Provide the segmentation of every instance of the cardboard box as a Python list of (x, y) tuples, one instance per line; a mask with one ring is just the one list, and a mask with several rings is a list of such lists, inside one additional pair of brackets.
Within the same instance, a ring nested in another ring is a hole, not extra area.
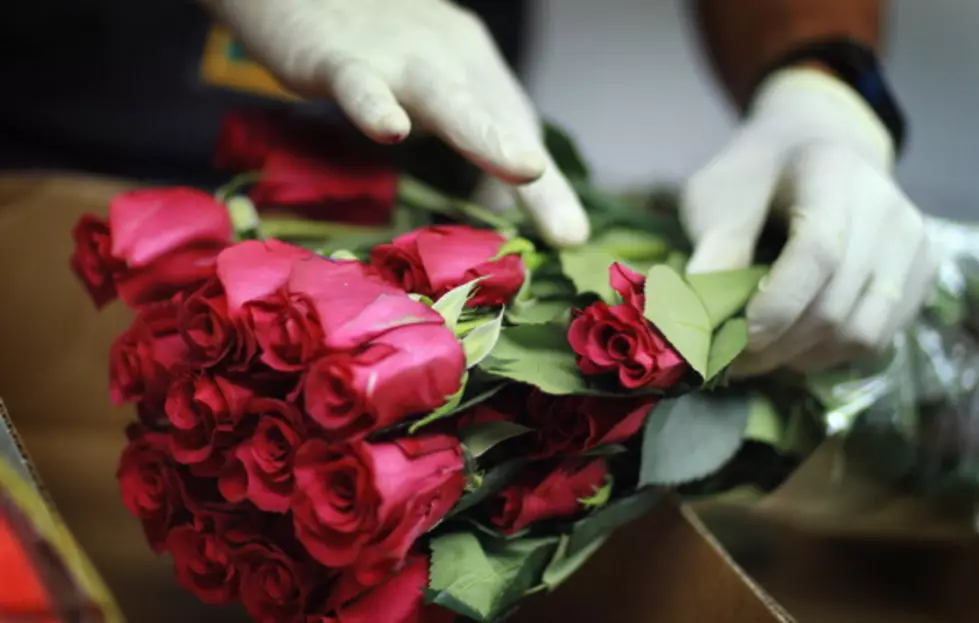
[[(628, 623), (708, 623), (790, 621), (809, 623), (954, 623), (979, 621), (979, 600), (973, 587), (979, 571), (979, 553), (970, 523), (939, 515), (919, 500), (902, 499), (849, 469), (840, 469), (840, 453), (831, 443), (819, 452), (779, 492), (755, 505), (717, 503), (687, 508), (670, 501), (616, 534), (583, 570), (552, 595), (533, 600), (516, 621), (620, 621)], [(117, 181), (66, 176), (0, 177), (0, 265), (0, 391), (40, 475), (64, 519), (103, 576), (129, 619), (141, 623), (184, 621), (243, 621), (240, 610), (205, 607), (175, 584), (167, 557), (156, 558), (145, 544), (139, 524), (122, 509), (115, 482), (116, 461), (124, 442), (123, 427), (135, 414), (108, 404), (105, 357), (112, 339), (129, 318), (120, 306), (96, 314), (68, 269), (73, 223), (83, 212), (105, 213), (109, 198), (130, 185)]]

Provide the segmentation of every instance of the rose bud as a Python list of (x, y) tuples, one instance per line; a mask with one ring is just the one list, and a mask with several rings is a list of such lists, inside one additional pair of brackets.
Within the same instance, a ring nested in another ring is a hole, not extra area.
[(525, 278), (525, 267), (520, 255), (512, 254), (496, 257), (507, 240), (494, 231), (478, 229), (462, 225), (439, 225), (414, 230), (396, 238), (391, 243), (375, 247), (371, 253), (371, 262), (385, 278), (407, 292), (420, 294), (436, 300), (450, 290), (478, 278), (484, 278), (478, 284), (471, 299), (466, 304), (470, 307), (505, 305), (521, 287)]
[(354, 437), (401, 422), (409, 416), (427, 413), (440, 407), (461, 388), (461, 379), (465, 369), (465, 353), (453, 332), (442, 324), (406, 324), (378, 336), (355, 352), (340, 352), (328, 355), (312, 363), (302, 383), (304, 405), (308, 415), (335, 438)]
[(177, 321), (178, 329), (188, 348), (186, 358), (188, 362), (199, 367), (212, 367), (230, 357), (232, 361), (232, 367), (245, 367), (253, 355), (256, 347), (253, 337), (241, 324), (232, 319), (228, 312), (227, 301), (218, 281), (214, 278), (188, 296), (181, 306)]
[(681, 379), (689, 369), (688, 365), (643, 314), (645, 277), (621, 264), (615, 262), (610, 268), (610, 283), (626, 302), (612, 307), (600, 301), (576, 313), (568, 334), (569, 343), (578, 356), (577, 361), (579, 368), (584, 375), (610, 375), (616, 377), (620, 386), (626, 389), (652, 388), (667, 389)]
[(220, 491), (229, 502), (237, 503), (247, 499), (264, 511), (283, 513), (288, 510), (294, 489), (293, 466), (295, 454), (306, 437), (301, 414), (291, 403), (267, 398), (254, 398), (245, 407), (244, 420), (255, 419), (254, 431), (234, 448), (220, 478)]
[(390, 443), (357, 442), (332, 445), (320, 439), (309, 440), (299, 449), (295, 464), (296, 492), (292, 507), (296, 536), (313, 558), (330, 568), (353, 568), (358, 581), (366, 585), (374, 585), (403, 562), (416, 540), (442, 519), (462, 495), (464, 484), (462, 450), (457, 440), (449, 436), (433, 435), (403, 439)]
[(491, 522), (506, 534), (515, 533), (530, 525), (543, 520), (573, 516), (584, 508), (580, 500), (593, 496), (605, 482), (608, 471), (605, 461), (599, 458), (590, 461), (579, 459), (567, 460), (552, 470), (535, 467), (522, 474), (521, 481), (505, 489), (492, 504)]
[(535, 389), (530, 392), (527, 402), (526, 422), (535, 429), (529, 452), (534, 458), (542, 458), (582, 453), (600, 446), (625, 442), (640, 430), (657, 400), (651, 397), (614, 398), (583, 396), (552, 396)]
[(386, 577), (380, 584), (368, 588), (357, 581), (355, 574), (343, 574), (331, 590), (325, 609), (325, 614), (308, 616), (306, 623), (363, 623), (375, 621), (387, 623), (453, 623), (457, 617), (454, 612), (435, 605), (425, 605), (423, 589), (429, 584), (429, 556), (411, 555), (399, 571)]
[(235, 444), (242, 435), (239, 426), (245, 412), (245, 407), (252, 397), (251, 390), (222, 377), (196, 373), (186, 373), (171, 384), (165, 404), (165, 412), (172, 427), (171, 438), (171, 450), (175, 459), (180, 463), (195, 466), (195, 472), (204, 475), (214, 474), (224, 463), (223, 451)]
[(115, 405), (144, 400), (151, 403), (162, 401), (172, 377), (184, 361), (187, 349), (177, 330), (178, 304), (171, 300), (146, 306), (138, 313), (131, 326), (114, 340), (109, 352), (109, 378), (110, 398)]
[(198, 285), (214, 275), (216, 255), (232, 241), (233, 233), (230, 218), (225, 207), (208, 194), (191, 188), (172, 188), (136, 190), (119, 195), (110, 202), (108, 223), (88, 214), (80, 220), (74, 231), (76, 246), (71, 265), (99, 308), (118, 294), (131, 308), (170, 298), (174, 293)]
[(130, 440), (122, 453), (117, 471), (117, 476), (123, 504), (131, 514), (141, 520), (147, 540), (157, 554), (166, 550), (166, 536), (185, 509), (182, 479), (168, 449), (168, 440), (166, 434), (153, 432), (135, 426), (130, 429)]
[(233, 548), (213, 531), (202, 530), (200, 525), (187, 524), (173, 528), (166, 539), (166, 545), (172, 556), (177, 582), (205, 603), (213, 605), (223, 605), (233, 603), (239, 599), (239, 573), (233, 562)]
[[(304, 561), (299, 561), (291, 557), (274, 544), (265, 539), (257, 539), (239, 547), (235, 552), (235, 562), (240, 578), (240, 595), (243, 605), (255, 622), (264, 623), (302, 621), (308, 594), (314, 586), (314, 576)], [(325, 578), (320, 574), (320, 582)]]
[(577, 365), (584, 375), (613, 375), (622, 388), (632, 390), (643, 388), (667, 389), (680, 380), (689, 369), (688, 365), (643, 315), (642, 311), (630, 303), (609, 306), (603, 302), (596, 302), (576, 314), (569, 329), (568, 340), (577, 357)]

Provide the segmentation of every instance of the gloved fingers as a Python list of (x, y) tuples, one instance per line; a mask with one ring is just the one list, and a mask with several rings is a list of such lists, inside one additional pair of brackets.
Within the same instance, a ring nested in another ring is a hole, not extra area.
[[(885, 252), (884, 257), (891, 258), (905, 257), (906, 261), (886, 264), (866, 286), (859, 303), (846, 323), (841, 339), (829, 340), (792, 361), (790, 367), (806, 374), (830, 369), (853, 359), (885, 350), (893, 343), (894, 337), (914, 320), (926, 298), (932, 291), (938, 264), (937, 255), (922, 232), (919, 244), (910, 247), (917, 251), (896, 253), (896, 246), (891, 246), (891, 253)], [(906, 230), (913, 238), (915, 229), (913, 225)]]
[(494, 211), (501, 212), (517, 206), (531, 218), (542, 237), (549, 243), (558, 247), (572, 246), (585, 242), (590, 234), (590, 225), (579, 199), (571, 186), (553, 163), (549, 162), (548, 169), (542, 177), (531, 183), (519, 186), (510, 185), (490, 176), (485, 176), (478, 185), (473, 197), (477, 203)]
[(411, 114), (468, 159), (488, 173), (510, 183), (523, 183), (534, 180), (542, 175), (547, 164), (544, 150), (539, 137), (522, 135), (512, 131), (506, 119), (494, 118), (483, 103), (475, 97), (464, 81), (429, 63), (415, 62), (409, 66), (408, 74), (399, 89), (398, 95)]
[[(878, 240), (883, 211), (865, 207), (860, 218), (852, 219), (842, 259), (838, 268), (800, 317), (783, 335), (759, 351), (748, 353), (737, 361), (736, 369), (738, 376), (750, 376), (768, 372), (800, 357), (820, 344), (830, 341), (840, 332), (856, 307), (870, 279), (874, 267), (880, 256), (880, 251), (873, 242)], [(843, 198), (830, 196), (835, 201)]]
[(402, 141), (411, 131), (411, 121), (386, 82), (373, 70), (367, 65), (359, 62), (347, 62), (332, 74), (332, 93), (339, 105), (355, 125), (373, 140), (383, 143), (393, 143)]
[(748, 352), (761, 352), (779, 339), (796, 323), (826, 285), (839, 266), (843, 253), (844, 235), (840, 229), (839, 217), (833, 214), (826, 208), (797, 207), (793, 211), (788, 242), (769, 273), (761, 281), (757, 293), (748, 304), (746, 313), (749, 330)]
[(742, 135), (703, 168), (688, 179), (681, 196), (680, 214), (684, 227), (694, 243), (694, 252), (687, 266), (687, 272), (692, 274), (736, 269), (748, 266), (752, 261), (758, 236), (767, 216), (774, 193), (778, 175), (777, 162), (767, 150), (753, 149), (749, 135)]
[(539, 179), (527, 184), (516, 186), (516, 192), (520, 206), (534, 222), (539, 232), (546, 242), (557, 247), (566, 247), (575, 246), (586, 242), (590, 234), (590, 225), (585, 212), (576, 193), (551, 158), (546, 156), (548, 164), (543, 175)]

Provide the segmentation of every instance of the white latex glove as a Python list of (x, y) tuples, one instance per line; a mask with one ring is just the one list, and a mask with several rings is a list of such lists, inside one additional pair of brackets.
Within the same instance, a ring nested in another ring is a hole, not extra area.
[(334, 98), (356, 126), (376, 141), (392, 143), (405, 139), (414, 123), (434, 133), (488, 173), (517, 186), (515, 192), (546, 240), (561, 246), (582, 243), (588, 236), (588, 222), (574, 193), (543, 147), (540, 124), (529, 98), (507, 66), (482, 22), (473, 14), (445, 0), (202, 0), (236, 35), (252, 56), (269, 68), (285, 85), (303, 96)]
[(688, 268), (692, 273), (741, 268), (749, 265), (761, 229), (773, 209), (789, 217), (789, 241), (747, 308), (750, 346), (734, 367), (735, 374), (754, 375), (785, 365), (806, 372), (822, 370), (883, 347), (915, 316), (931, 286), (936, 267), (935, 255), (926, 237), (922, 214), (894, 182), (891, 173), (894, 157), (893, 140), (867, 104), (844, 83), (815, 69), (787, 69), (771, 75), (761, 87), (743, 126), (728, 146), (689, 180), (683, 196), (682, 219), (696, 246)]

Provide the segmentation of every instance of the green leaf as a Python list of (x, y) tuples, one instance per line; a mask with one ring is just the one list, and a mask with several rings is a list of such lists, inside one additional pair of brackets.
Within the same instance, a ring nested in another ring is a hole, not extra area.
[(468, 282), (449, 291), (433, 304), (432, 308), (445, 318), (446, 325), (454, 329), (458, 323), (466, 304), (470, 298), (478, 282), (486, 277), (481, 277)]
[(461, 387), (455, 394), (448, 398), (446, 403), (441, 407), (423, 418), (411, 424), (409, 428), (409, 434), (413, 434), (423, 427), (451, 415), (457, 411), (459, 407), (467, 386), (468, 378), (468, 373), (464, 373), (461, 383)]
[(629, 261), (645, 261), (663, 258), (669, 251), (668, 241), (662, 236), (641, 229), (620, 227), (614, 227), (606, 230), (593, 238), (590, 244), (613, 257)]
[(504, 312), (502, 311), (491, 320), (480, 325), (468, 332), (461, 342), (466, 356), (466, 367), (470, 368), (482, 362), (493, 350), (501, 334)]
[(689, 364), (696, 371), (702, 376), (706, 376), (711, 338), (711, 329), (708, 314), (700, 300), (690, 286), (685, 283), (678, 273), (669, 267), (661, 264), (652, 267), (648, 273), (645, 288), (645, 302), (644, 315), (663, 335)]
[(479, 423), (463, 430), (459, 434), (460, 441), (473, 458), (478, 458), (498, 444), (515, 437), (531, 432), (532, 429), (513, 422), (505, 421)]
[(748, 331), (746, 321), (742, 318), (734, 318), (726, 321), (713, 337), (710, 346), (707, 369), (704, 380), (708, 382), (734, 361), (747, 345), (748, 339)]
[(600, 508), (606, 505), (609, 501), (611, 497), (614, 483), (613, 477), (609, 474), (606, 479), (605, 483), (599, 487), (595, 487), (594, 495), (579, 499), (578, 502), (587, 508)]
[(359, 259), (355, 254), (348, 250), (344, 249), (339, 249), (329, 254), (328, 258), (335, 260), (357, 260)]
[(570, 314), (571, 307), (569, 303), (562, 301), (547, 301), (531, 300), (526, 302), (516, 301), (506, 312), (506, 319), (512, 324), (545, 324), (555, 320), (561, 319), (565, 316)]
[(574, 141), (565, 131), (552, 124), (545, 124), (544, 131), (544, 139), (546, 148), (553, 158), (559, 170), (569, 179), (586, 180), (589, 176), (589, 170)]
[(640, 473), (640, 485), (679, 485), (706, 477), (719, 469), (736, 454), (741, 445), (751, 410), (750, 400), (744, 395), (713, 395), (706, 392), (687, 393), (679, 398), (660, 402), (647, 419), (644, 432)]
[(778, 449), (783, 449), (786, 436), (786, 426), (772, 402), (766, 396), (756, 393), (748, 394), (748, 399), (750, 403), (749, 410), (749, 418), (745, 433), (745, 439), (766, 444)]
[(702, 302), (710, 320), (711, 329), (715, 329), (727, 319), (744, 307), (755, 292), (760, 281), (768, 271), (768, 266), (754, 266), (745, 269), (688, 275), (686, 280)]
[(527, 459), (517, 458), (505, 462), (492, 468), (481, 476), (479, 487), (474, 490), (463, 495), (453, 508), (449, 515), (457, 515), (481, 503), (507, 486), (520, 472), (527, 465)]
[(609, 267), (615, 262), (615, 258), (604, 251), (590, 246), (584, 246), (560, 251), (559, 256), (563, 273), (574, 285), (578, 293), (593, 293), (599, 296), (604, 302), (613, 303), (618, 300), (618, 295), (610, 285), (609, 274)]
[(493, 260), (499, 259), (507, 255), (512, 254), (523, 256), (536, 253), (536, 246), (529, 240), (522, 237), (515, 237), (506, 241), (500, 248)]
[(557, 395), (565, 395), (583, 392), (587, 387), (578, 371), (575, 356), (568, 343), (566, 326), (555, 324), (521, 325), (503, 329), (495, 347), (489, 357), (480, 364), (479, 368), (490, 374), (533, 385), (546, 393)]
[(515, 605), (528, 590), (539, 584), (543, 571), (556, 549), (558, 540), (554, 538), (529, 538), (497, 541), (489, 538), (480, 539), (474, 532), (455, 532), (436, 537), (430, 541), (431, 551), (429, 601), (441, 605), (476, 621), (489, 623)]
[(254, 203), (246, 195), (236, 195), (227, 199), (226, 206), (229, 213), (234, 231), (241, 237), (250, 237), (254, 238), (261, 226), (261, 221)]

